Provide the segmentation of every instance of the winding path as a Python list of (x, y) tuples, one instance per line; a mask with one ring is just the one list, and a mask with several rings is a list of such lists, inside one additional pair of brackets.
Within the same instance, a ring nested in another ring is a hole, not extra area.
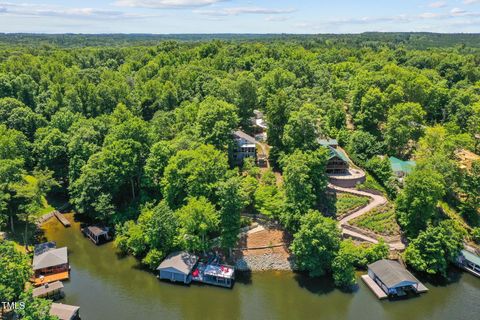
[[(370, 237), (358, 232), (345, 228), (344, 226), (349, 224), (349, 220), (350, 221), (372, 210), (377, 207), (384, 205), (388, 202), (386, 198), (380, 195), (354, 189), (348, 188), (339, 187), (329, 183), (328, 186), (331, 189), (340, 192), (348, 193), (360, 196), (370, 197), (372, 200), (368, 205), (350, 214), (343, 218), (339, 221), (342, 231), (342, 233), (351, 237), (363, 240), (364, 241), (372, 243), (378, 243), (377, 239)], [(405, 249), (405, 245), (401, 241), (388, 244), (391, 250), (401, 250)]]

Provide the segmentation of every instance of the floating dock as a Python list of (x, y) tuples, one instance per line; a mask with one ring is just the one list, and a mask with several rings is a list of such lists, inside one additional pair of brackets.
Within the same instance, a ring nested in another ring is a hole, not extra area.
[(365, 283), (377, 297), (380, 300), (388, 298), (387, 294), (378, 286), (370, 276), (366, 275), (362, 275), (361, 277), (362, 279)]
[(70, 227), (71, 225), (69, 221), (58, 211), (54, 211), (53, 213), (58, 220), (66, 227)]

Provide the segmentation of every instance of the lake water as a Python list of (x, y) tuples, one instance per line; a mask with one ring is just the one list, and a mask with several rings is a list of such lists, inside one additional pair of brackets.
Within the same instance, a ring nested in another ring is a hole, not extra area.
[(131, 257), (121, 257), (116, 254), (111, 242), (98, 247), (81, 234), (79, 223), (74, 223), (71, 228), (65, 228), (53, 218), (45, 226), (45, 236), (50, 240), (56, 241), (58, 246), (68, 246), (71, 269), (71, 280), (64, 283), (66, 296), (61, 302), (81, 306), (80, 313), (83, 320), (180, 319), (303, 319), (355, 319), (359, 320), (388, 319), (408, 320), (421, 319), (449, 320), (456, 319), (480, 319), (480, 280), (466, 273), (458, 272), (453, 283), (443, 286), (436, 286), (426, 283), (431, 291), (418, 297), (399, 301), (379, 301), (359, 279), (359, 289), (353, 293), (345, 293), (334, 288), (331, 282), (325, 279), (313, 279), (289, 272), (266, 272), (240, 276), (233, 289), (227, 289), (193, 284), (186, 286), (160, 281), (152, 274), (141, 269), (137, 261)]

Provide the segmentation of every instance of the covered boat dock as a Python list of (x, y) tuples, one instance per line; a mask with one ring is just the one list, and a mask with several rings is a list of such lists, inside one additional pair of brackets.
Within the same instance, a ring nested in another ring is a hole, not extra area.
[(110, 240), (109, 232), (109, 228), (105, 227), (91, 226), (89, 226), (82, 229), (83, 233), (94, 243), (97, 245), (106, 242)]
[(480, 277), (480, 257), (477, 255), (471, 252), (463, 249), (457, 259), (457, 263), (461, 268), (474, 275), (478, 277)]
[(33, 289), (32, 293), (33, 297), (58, 299), (62, 297), (63, 295), (63, 289), (64, 287), (62, 282), (60, 281), (55, 281), (55, 282), (48, 284), (48, 283), (40, 287)]
[(397, 261), (383, 259), (369, 265), (368, 266), (368, 274), (362, 277), (362, 279), (372, 291), (380, 299), (391, 297), (399, 297), (406, 296), (409, 292), (417, 294), (429, 291), (425, 286)]

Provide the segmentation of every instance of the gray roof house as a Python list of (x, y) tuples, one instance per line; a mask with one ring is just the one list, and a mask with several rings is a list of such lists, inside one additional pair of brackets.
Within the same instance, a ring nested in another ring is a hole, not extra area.
[(412, 291), (416, 293), (424, 292), (429, 290), (425, 286), (397, 261), (383, 259), (368, 265), (368, 276), (389, 296), (401, 296), (406, 294), (406, 291)]
[(186, 284), (190, 283), (192, 279), (191, 274), (193, 269), (198, 261), (198, 257), (192, 254), (183, 251), (181, 252), (175, 252), (171, 254), (158, 266), (159, 276), (160, 279), (165, 279), (169, 280), (173, 282), (182, 282)]
[(34, 271), (61, 265), (68, 264), (68, 258), (67, 247), (63, 247), (61, 248), (51, 249), (38, 254), (33, 256), (33, 269)]

